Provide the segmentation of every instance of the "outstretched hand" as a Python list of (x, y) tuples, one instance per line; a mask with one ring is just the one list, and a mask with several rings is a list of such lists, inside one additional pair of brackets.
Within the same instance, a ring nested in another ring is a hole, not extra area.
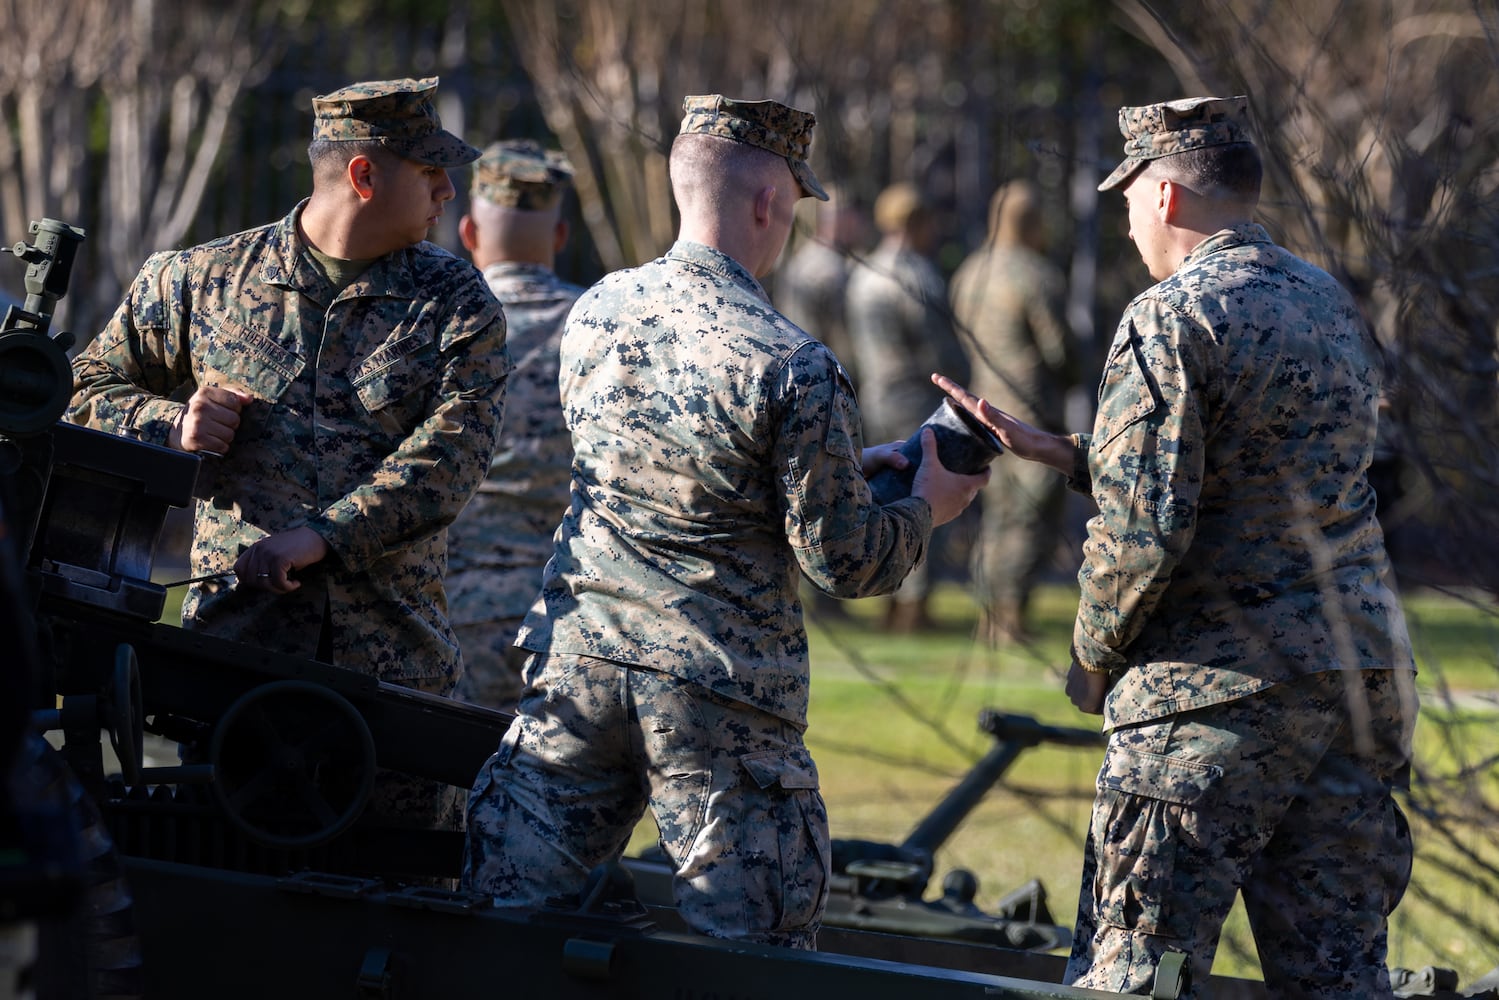
[(944, 375), (933, 373), (930, 380), (995, 435), (1003, 446), (1018, 458), (1040, 462), (1068, 475), (1072, 472), (1072, 441), (1068, 436), (1052, 433), (1030, 425), (997, 408)]
[(862, 454), (862, 472), (866, 480), (885, 469), (903, 470), (909, 466), (910, 460), (900, 451), (905, 442), (900, 440), (864, 448)]

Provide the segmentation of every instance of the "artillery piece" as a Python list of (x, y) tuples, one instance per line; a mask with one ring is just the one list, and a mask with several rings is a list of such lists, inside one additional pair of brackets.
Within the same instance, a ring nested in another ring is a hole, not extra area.
[[(1022, 886), (991, 915), (975, 907), (971, 874), (949, 873), (939, 900), (925, 901), (936, 850), (1024, 749), (1044, 742), (1096, 747), (1101, 736), (987, 711), (980, 721), (996, 745), (900, 845), (840, 840), (829, 912), (815, 953), (711, 939), (690, 933), (670, 905), (668, 868), (657, 858), (633, 858), (599, 871), (583, 894), (538, 909), (498, 908), (490, 897), (433, 886), (459, 874), (462, 834), (385, 826), (363, 814), (376, 769), (383, 768), (466, 788), (509, 724), (507, 715), (400, 688), (329, 664), (280, 655), (160, 623), (167, 589), (150, 575), (166, 512), (192, 502), (198, 458), (57, 422), (69, 396), (66, 338), (45, 333), (80, 232), (46, 219), (37, 247), (25, 247), (31, 296), (0, 332), (0, 452), (0, 603), (15, 620), (6, 633), (15, 648), (0, 761), (11, 773), (0, 821), (0, 903), (0, 931), (25, 921), (53, 921), (84, 908), (98, 914), (105, 891), (114, 907), (109, 942), (66, 941), (68, 987), (41, 972), (39, 995), (187, 997), (478, 997), (502, 991), (562, 1000), (618, 996), (781, 997), (1081, 998), (1106, 995), (1059, 985), (1068, 930), (1054, 925), (1039, 881)], [(47, 770), (68, 787), (76, 823), (27, 798), (20, 776)], [(148, 767), (142, 751), (147, 731), (192, 748), (179, 765)], [(1154, 997), (1177, 997), (1185, 985), (1185, 958), (1159, 968)], [(1258, 983), (1214, 978), (1218, 1000), (1263, 996)], [(60, 752), (21, 730), (61, 732)], [(104, 985), (99, 951), (113, 954), (112, 985)], [(117, 959), (139, 942), (136, 974)], [(76, 922), (62, 925), (76, 937), (98, 928)], [(119, 773), (105, 773), (106, 738)]]

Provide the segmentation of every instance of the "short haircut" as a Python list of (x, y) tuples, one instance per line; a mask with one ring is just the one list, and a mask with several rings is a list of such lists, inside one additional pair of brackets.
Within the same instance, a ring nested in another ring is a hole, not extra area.
[(308, 155), (315, 177), (331, 172), (340, 173), (351, 159), (359, 155), (364, 155), (379, 166), (386, 166), (402, 157), (377, 140), (361, 141), (314, 139), (308, 147)]
[(1144, 169), (1151, 177), (1174, 181), (1207, 198), (1253, 204), (1259, 198), (1263, 175), (1262, 159), (1254, 143), (1240, 142), (1196, 148), (1149, 161)]
[(483, 239), (507, 253), (519, 250), (529, 253), (541, 249), (549, 249), (555, 236), (556, 228), (562, 217), (560, 198), (549, 207), (540, 209), (523, 209), (500, 205), (483, 198), (471, 198), (468, 212)]
[(799, 184), (784, 157), (752, 145), (705, 133), (678, 134), (672, 145), (668, 162), (670, 179), (680, 209), (689, 204), (699, 208), (716, 210), (724, 206), (727, 199), (739, 193), (753, 193), (770, 184), (790, 185), (792, 199), (801, 197)]

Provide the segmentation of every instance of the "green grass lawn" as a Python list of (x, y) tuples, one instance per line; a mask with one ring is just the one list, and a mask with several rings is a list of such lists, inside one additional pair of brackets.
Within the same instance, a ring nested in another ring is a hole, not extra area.
[[(937, 593), (938, 632), (917, 637), (890, 637), (877, 630), (879, 602), (851, 602), (851, 621), (810, 622), (814, 676), (808, 740), (819, 765), (834, 836), (900, 842), (993, 742), (976, 727), (983, 708), (1032, 715), (1054, 725), (1096, 729), (1099, 720), (1076, 713), (1061, 691), (1077, 593), (1069, 585), (1044, 588), (1036, 606), (1039, 638), (1031, 647), (990, 650), (972, 640), (975, 611), (964, 591), (950, 586)], [(1418, 767), (1407, 807), (1419, 851), (1413, 882), (1393, 921), (1391, 965), (1415, 968), (1436, 964), (1456, 968), (1465, 984), (1499, 964), (1499, 774), (1497, 768), (1499, 703), (1484, 698), (1499, 690), (1499, 619), (1492, 601), (1421, 592), (1407, 597), (1408, 618), (1419, 660), (1423, 710), (1417, 733)], [(1033, 877), (1042, 879), (1058, 922), (1070, 923), (1079, 887), (1081, 850), (1100, 750), (1044, 747), (1026, 751), (939, 852), (933, 888), (951, 868), (967, 868), (980, 878), (980, 904), (986, 906)], [(1259, 977), (1258, 962), (1241, 908), (1230, 917), (1215, 969), (1219, 974)]]

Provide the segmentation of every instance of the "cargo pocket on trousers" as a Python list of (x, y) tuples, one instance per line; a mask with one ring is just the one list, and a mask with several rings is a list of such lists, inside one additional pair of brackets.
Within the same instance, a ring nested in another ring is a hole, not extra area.
[(1099, 922), (1130, 931), (1176, 938), (1189, 938), (1196, 918), (1194, 896), (1196, 873), (1180, 871), (1179, 860), (1198, 837), (1199, 811), (1222, 774), (1221, 767), (1113, 745), (1109, 748), (1098, 778), (1098, 804), (1094, 812), (1092, 833), (1097, 862), (1092, 895)]
[[(779, 862), (780, 911), (771, 930), (781, 932), (808, 927), (819, 919), (826, 903), (831, 852), (825, 804), (820, 796), (817, 770), (809, 752), (803, 748), (745, 754), (739, 758), (751, 778), (769, 800), (769, 814), (775, 826), (774, 848)], [(767, 836), (762, 848), (768, 859), (772, 847)]]

